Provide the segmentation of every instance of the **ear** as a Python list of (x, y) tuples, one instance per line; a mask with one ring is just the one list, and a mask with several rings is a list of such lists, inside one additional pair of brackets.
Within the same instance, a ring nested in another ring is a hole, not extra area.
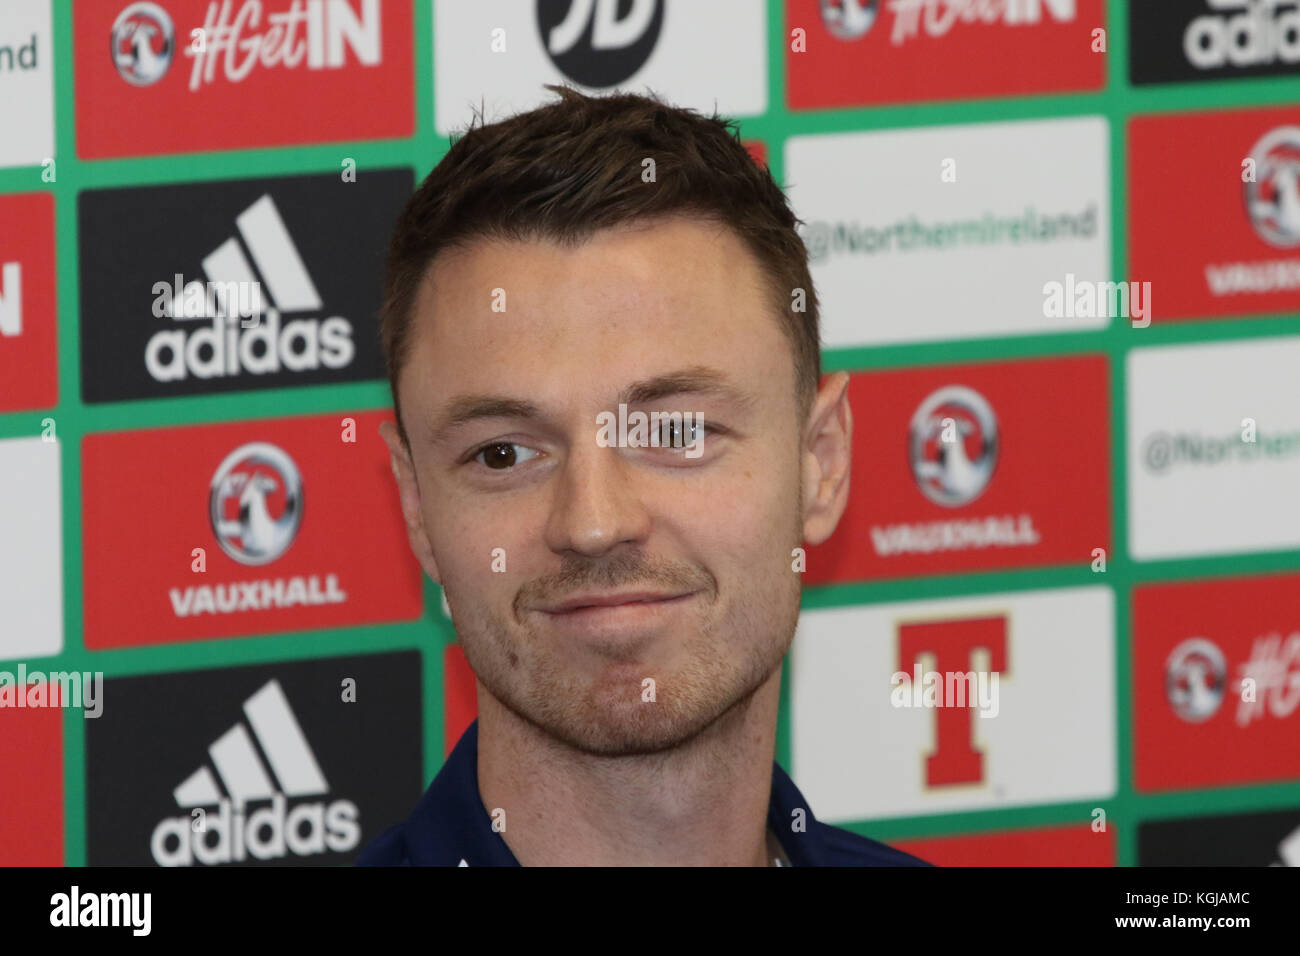
[(804, 539), (808, 544), (819, 545), (831, 536), (844, 512), (849, 494), (853, 419), (847, 392), (850, 378), (847, 372), (839, 372), (826, 378), (816, 396), (805, 427), (802, 456)]
[(408, 533), (408, 539), (412, 552), (431, 579), (441, 585), (438, 571), (422, 519), (421, 496), (416, 478), (415, 469), (409, 449), (401, 437), (395, 423), (386, 420), (379, 427), (379, 433), (389, 448), (391, 465), (399, 492), (402, 510)]

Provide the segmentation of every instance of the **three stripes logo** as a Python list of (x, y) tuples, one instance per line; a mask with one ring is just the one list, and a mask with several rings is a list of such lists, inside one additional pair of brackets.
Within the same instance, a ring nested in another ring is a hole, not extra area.
[(355, 849), (361, 837), (358, 806), (350, 800), (325, 800), (330, 787), (279, 683), (273, 678), (246, 700), (242, 708), (248, 723), (238, 722), (207, 748), (212, 766), (200, 766), (173, 790), (177, 806), (191, 812), (161, 820), (153, 830), (150, 846), (154, 861), (163, 866), (206, 865), (345, 852)]
[[(237, 235), (227, 238), (201, 260), (207, 283), (196, 280), (182, 284), (182, 274), (175, 274), (172, 284), (161, 280), (153, 285), (155, 318), (168, 317), (179, 323), (207, 323), (191, 331), (181, 327), (160, 330), (147, 341), (144, 360), (150, 376), (157, 382), (182, 381), (191, 375), (202, 380), (247, 374), (257, 375), (348, 367), (355, 355), (352, 324), (341, 315), (320, 319), (323, 301), (271, 195), (267, 192), (236, 216)], [(284, 315), (304, 313), (308, 316), (281, 322)], [(270, 293), (270, 305), (264, 302), (263, 289)]]

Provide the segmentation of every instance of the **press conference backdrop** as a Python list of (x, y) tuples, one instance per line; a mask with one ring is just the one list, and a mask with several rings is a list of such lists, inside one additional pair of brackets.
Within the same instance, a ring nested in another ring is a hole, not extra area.
[[(345, 864), (384, 826), (404, 818), (475, 711), (474, 685), (438, 591), (410, 557), (378, 424), (391, 414), (374, 332), (385, 243), (401, 204), (481, 104), (492, 120), (549, 100), (542, 83), (654, 91), (675, 103), (738, 118), (744, 143), (790, 192), (823, 306), (825, 369), (852, 372), (853, 492), (838, 532), (806, 555), (804, 611), (783, 682), (777, 752), (819, 816), (945, 864), (1300, 864), (1300, 11), (1295, 0), (707, 0), (408, 2), (401, 0), (5, 0), (0, 6), (0, 853), (0, 864)], [(217, 316), (223, 288), (259, 288), (245, 318)], [(931, 677), (965, 673), (970, 695), (959, 705)]]

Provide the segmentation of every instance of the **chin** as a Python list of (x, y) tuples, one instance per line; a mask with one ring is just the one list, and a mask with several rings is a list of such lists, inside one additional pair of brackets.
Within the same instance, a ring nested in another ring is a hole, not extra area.
[(534, 721), (553, 736), (580, 751), (603, 756), (627, 756), (653, 754), (674, 748), (691, 739), (711, 723), (715, 716), (712, 709), (705, 713), (699, 713), (700, 707), (691, 707), (692, 713), (682, 713), (679, 708), (666, 707), (662, 697), (657, 702), (641, 701), (639, 686), (634, 696), (621, 688), (616, 694), (595, 692), (582, 708), (569, 708), (557, 713), (538, 714)]
[(592, 689), (584, 702), (543, 715), (536, 722), (555, 737), (584, 752), (606, 756), (648, 755), (674, 749), (702, 734), (739, 701), (691, 696), (674, 698), (667, 690), (673, 682), (660, 680), (657, 690), (657, 701), (642, 701), (639, 683)]

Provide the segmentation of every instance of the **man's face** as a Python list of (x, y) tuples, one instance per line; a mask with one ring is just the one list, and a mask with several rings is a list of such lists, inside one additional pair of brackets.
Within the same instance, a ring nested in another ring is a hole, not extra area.
[[(801, 588), (792, 555), (807, 533), (801, 478), (807, 468), (790, 345), (766, 301), (757, 262), (731, 230), (681, 217), (600, 232), (582, 247), (482, 241), (436, 260), (414, 306), (411, 351), (398, 383), (410, 459), (388, 429), (413, 548), (430, 576), (443, 585), (465, 655), (483, 687), (506, 707), (572, 747), (600, 754), (649, 753), (687, 741), (756, 690), (777, 668), (793, 637)], [(661, 431), (662, 438), (701, 442), (698, 458), (679, 447), (602, 447), (597, 417), (631, 398), (626, 412), (683, 412), (702, 416), (703, 431)], [(559, 606), (584, 596), (645, 591), (675, 599), (563, 612)]]

